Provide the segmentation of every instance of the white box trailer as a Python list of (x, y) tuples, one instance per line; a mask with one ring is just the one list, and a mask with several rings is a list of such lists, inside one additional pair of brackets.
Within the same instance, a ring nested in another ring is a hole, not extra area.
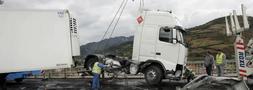
[(80, 54), (79, 39), (75, 20), (70, 17), (68, 10), (12, 10), (6, 9), (8, 10), (0, 10), (0, 73), (19, 72), (23, 71), (42, 70), (49, 69), (68, 68), (73, 65), (73, 56), (79, 56)]

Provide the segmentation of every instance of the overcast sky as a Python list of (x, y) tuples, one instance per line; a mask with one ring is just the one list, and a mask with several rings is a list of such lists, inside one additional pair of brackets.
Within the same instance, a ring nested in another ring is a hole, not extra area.
[[(75, 18), (77, 18), (79, 25), (79, 29), (80, 40), (81, 44), (85, 44), (90, 42), (99, 41), (108, 26), (120, 4), (123, 0), (3, 0), (4, 4), (0, 8), (23, 9), (68, 9)], [(248, 15), (253, 16), (253, 0), (144, 0), (145, 2), (144, 8), (155, 10), (159, 9), (162, 10), (171, 10), (178, 17), (182, 24), (186, 27), (191, 27), (203, 24), (213, 19), (224, 16), (229, 14), (233, 9), (240, 10), (240, 4), (245, 4), (247, 11)], [(128, 3), (119, 23), (113, 36), (128, 36), (133, 35), (136, 29), (135, 28), (137, 23), (136, 19), (138, 15), (139, 0), (128, 0)], [(240, 13), (242, 12), (237, 12)]]

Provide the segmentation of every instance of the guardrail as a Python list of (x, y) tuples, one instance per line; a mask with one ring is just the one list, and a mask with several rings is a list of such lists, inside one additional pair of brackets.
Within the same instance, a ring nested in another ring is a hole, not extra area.
[[(195, 72), (196, 75), (205, 74), (206, 74), (206, 71), (204, 66), (204, 62), (202, 61), (190, 61), (187, 63), (187, 67), (189, 68), (194, 72)], [(225, 63), (224, 70), (225, 68), (224, 72), (226, 76), (236, 76), (237, 72), (236, 71), (236, 64), (235, 60), (226, 60), (226, 65)], [(213, 69), (213, 74), (217, 74), (216, 72), (218, 71), (215, 69)]]
[[(82, 67), (77, 67), (75, 68), (67, 68), (63, 69), (47, 70), (43, 73), (45, 74), (39, 75), (38, 75), (27, 77), (30, 78), (91, 78), (91, 76), (90, 75), (86, 75), (82, 76), (80, 72), (84, 71), (86, 70)], [(188, 61), (187, 66), (189, 68), (197, 75), (204, 74), (206, 74), (204, 64), (203, 66), (203, 61)], [(236, 76), (237, 72), (236, 74), (236, 66), (235, 66), (236, 64), (234, 60), (227, 60), (225, 66), (225, 75), (228, 76)], [(143, 78), (143, 75), (141, 74), (137, 75), (127, 75), (128, 78)], [(213, 74), (216, 75), (216, 69), (213, 69)], [(111, 76), (106, 74), (105, 77), (109, 77)], [(123, 78), (123, 76), (120, 77)]]

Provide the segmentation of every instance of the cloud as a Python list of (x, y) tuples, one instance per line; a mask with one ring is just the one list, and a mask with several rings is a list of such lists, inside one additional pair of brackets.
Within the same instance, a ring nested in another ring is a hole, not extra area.
[[(122, 0), (3, 0), (4, 4), (0, 8), (9, 8), (16, 9), (14, 8), (21, 9), (21, 8), (28, 9), (70, 9), (71, 15), (78, 19), (79, 27), (79, 31), (81, 44), (85, 44), (89, 42), (99, 41), (108, 26), (120, 4)], [(253, 16), (253, 0), (194, 0), (144, 0), (145, 2), (144, 8), (156, 10), (158, 9), (163, 10), (171, 10), (177, 16), (185, 27), (191, 27), (205, 23), (213, 19), (224, 16), (229, 14), (233, 9), (240, 10), (240, 4), (244, 3), (247, 8), (247, 14)], [(123, 36), (121, 35), (128, 36), (133, 35), (134, 31), (136, 31), (136, 18), (138, 15), (139, 0), (134, 0), (136, 1), (129, 0), (126, 8), (113, 35), (114, 36)]]

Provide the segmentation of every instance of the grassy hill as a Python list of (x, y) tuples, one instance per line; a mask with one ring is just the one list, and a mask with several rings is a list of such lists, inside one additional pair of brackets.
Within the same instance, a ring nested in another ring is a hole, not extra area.
[(107, 54), (111, 54), (124, 57), (128, 57), (131, 58), (132, 54), (133, 45), (133, 41), (130, 41), (123, 43), (116, 47), (111, 47), (105, 50), (105, 51)]
[[(192, 28), (187, 29), (188, 32), (186, 36), (186, 40), (189, 45), (189, 60), (203, 60), (204, 55), (208, 49), (214, 56), (217, 52), (216, 49), (222, 49), (225, 53), (228, 59), (233, 59), (234, 57), (234, 47), (233, 45), (235, 37), (233, 36), (227, 37), (225, 34), (225, 18), (223, 17), (213, 20), (208, 22), (202, 25), (197, 26)], [(132, 39), (129, 41), (123, 42), (120, 44), (105, 48), (102, 52), (106, 53), (107, 54), (113, 54), (126, 57), (131, 57), (132, 53), (132, 49), (133, 43)], [(243, 33), (243, 38), (246, 40), (244, 41), (247, 45), (248, 40), (252, 37), (253, 37), (253, 28), (251, 27), (250, 26), (250, 30)], [(253, 18), (251, 17), (249, 17), (249, 22), (253, 27)], [(243, 18), (239, 17), (239, 21), (241, 21), (241, 19)], [(83, 48), (86, 48), (84, 44)], [(242, 22), (241, 25), (242, 27)]]
[[(235, 36), (231, 36), (227, 37), (225, 34), (225, 18), (223, 17), (221, 17), (206, 23), (202, 25), (187, 29), (189, 31), (187, 35), (186, 36), (186, 40), (189, 44), (190, 45), (189, 52), (189, 60), (195, 60), (202, 59), (203, 55), (205, 54), (207, 50), (212, 51), (210, 52), (214, 55), (218, 52), (215, 50), (219, 49), (223, 50), (229, 60), (234, 58), (234, 45), (233, 45), (235, 38)], [(248, 40), (252, 37), (253, 37), (253, 31), (252, 27), (249, 30), (244, 32), (243, 35), (244, 41), (247, 45)], [(251, 23), (251, 26), (253, 26), (253, 18), (251, 17), (249, 17), (249, 23)], [(239, 21), (241, 21), (241, 19), (243, 18), (239, 17)], [(242, 23), (240, 23), (241, 25), (242, 27)]]

